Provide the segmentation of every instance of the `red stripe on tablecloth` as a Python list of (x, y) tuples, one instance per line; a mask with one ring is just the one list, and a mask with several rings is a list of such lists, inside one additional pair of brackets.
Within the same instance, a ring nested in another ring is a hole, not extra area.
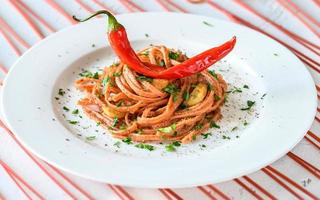
[(16, 138), (9, 128), (0, 120), (0, 127), (7, 131), (7, 132), (11, 137), (22, 149), (29, 157), (52, 181), (68, 195), (73, 199), (76, 199), (76, 197), (66, 188), (54, 177), (49, 173), (35, 157), (29, 152), (25, 148)]
[(301, 15), (302, 15), (314, 24), (319, 27), (320, 27), (320, 23), (313, 17), (306, 12), (302, 9), (301, 9), (292, 1), (287, 1), (295, 10), (299, 11)]
[(47, 163), (50, 168), (58, 174), (71, 185), (75, 188), (86, 197), (90, 200), (94, 200), (95, 198), (93, 197), (87, 192), (80, 187), (69, 178), (65, 175), (59, 170), (55, 167)]
[(30, 45), (23, 40), (8, 24), (0, 17), (0, 27), (4, 29), (8, 32), (20, 43), (25, 47), (28, 48), (30, 48)]
[(0, 70), (5, 74), (7, 74), (8, 70), (7, 68), (0, 63)]
[(171, 11), (168, 6), (166, 6), (164, 2), (162, 1), (164, 0), (156, 0), (157, 3), (166, 11)]
[(15, 178), (12, 174), (5, 169), (7, 173), (11, 179), (12, 180), (13, 180), (16, 185), (20, 190), (27, 198), (27, 199), (32, 200), (31, 196), (27, 193), (27, 192), (20, 184)]
[(62, 7), (53, 0), (45, 0), (46, 4), (47, 3), (59, 13), (64, 17), (72, 24), (76, 24), (77, 22), (74, 20), (73, 19)]
[(41, 39), (43, 39), (45, 36), (44, 35), (38, 27), (33, 23), (31, 19), (20, 7), (17, 2), (13, 0), (9, 0), (9, 1), (13, 8), (15, 8), (18, 13), (20, 13), (20, 14), (31, 28), (37, 36)]
[[(183, 198), (181, 197), (176, 193), (172, 190), (167, 188), (163, 189), (158, 189), (160, 192), (164, 194), (165, 193), (167, 193), (167, 195), (165, 195), (168, 199), (168, 200), (183, 200)], [(171, 196), (171, 198), (169, 199), (168, 196)]]
[(184, 13), (188, 13), (189, 12), (182, 7), (170, 0), (163, 0), (165, 1), (170, 5), (179, 11)]
[[(288, 35), (293, 39), (298, 42), (302, 45), (307, 48), (311, 51), (318, 55), (320, 55), (320, 53), (313, 49), (314, 48), (318, 49), (319, 51), (320, 47), (320, 46), (316, 45), (309, 41), (290, 31), (282, 26), (274, 22), (268, 18), (259, 13), (247, 4), (239, 0), (234, 0), (237, 4), (246, 10), (262, 19), (278, 29), (279, 30)], [(311, 45), (313, 48), (310, 47)]]
[[(293, 47), (279, 39), (266, 32), (258, 27), (249, 22), (244, 19), (238, 17), (234, 15), (233, 14), (217, 4), (210, 0), (208, 0), (208, 4), (213, 8), (224, 14), (231, 20), (237, 23), (239, 23), (249, 27), (266, 35), (277, 41), (291, 50), (303, 61), (307, 63), (310, 68), (311, 66), (311, 68), (319, 73), (320, 73), (320, 69), (308, 62), (307, 61), (306, 59), (313, 61), (313, 60), (304, 54), (297, 50), (293, 48)], [(319, 65), (320, 67), (319, 63), (315, 63)]]
[(104, 9), (107, 10), (113, 14), (118, 14), (116, 12), (109, 7), (108, 7), (103, 3), (97, 0), (93, 0), (94, 4), (95, 3)]
[(300, 165), (307, 170), (312, 174), (318, 178), (320, 179), (320, 169), (317, 168), (303, 159), (298, 156), (292, 152), (288, 152), (287, 155)]
[(91, 13), (93, 13), (96, 12), (87, 5), (83, 2), (81, 1), (83, 0), (75, 0), (78, 4), (88, 12)]
[(269, 192), (262, 187), (257, 183), (247, 176), (243, 176), (243, 178), (256, 188), (271, 199), (274, 200), (278, 199)]
[(268, 167), (264, 168), (275, 174), (284, 180), (289, 183), (296, 188), (311, 198), (316, 199), (318, 198), (313, 194), (307, 190), (305, 189), (294, 181), (287, 176), (282, 173), (271, 166), (266, 166)]
[(134, 198), (128, 193), (123, 189), (121, 187), (114, 185), (107, 184), (108, 187), (122, 200), (134, 200)]
[(313, 0), (314, 3), (319, 7), (320, 7), (320, 1), (316, 0)]
[(119, 0), (119, 1), (128, 11), (133, 12), (136, 10), (141, 11), (139, 12), (143, 12), (147, 11), (133, 2), (129, 0)]
[(54, 28), (48, 23), (40, 16), (27, 6), (24, 2), (20, 0), (16, 0), (18, 4), (26, 10), (35, 18), (42, 24), (50, 31), (52, 32), (56, 32), (56, 29)]
[(211, 190), (215, 192), (221, 197), (225, 200), (230, 200), (230, 198), (215, 186), (213, 185), (207, 185), (207, 187), (211, 189)]
[(13, 42), (7, 33), (1, 29), (0, 28), (0, 33), (4, 38), (5, 40), (14, 51), (17, 56), (20, 56), (21, 55), (21, 51), (20, 50)]
[(294, 10), (291, 6), (293, 5), (289, 3), (289, 1), (278, 0), (279, 3), (288, 11), (294, 16), (301, 22), (312, 32), (319, 37), (320, 35), (318, 31), (311, 25), (309, 24), (307, 20), (297, 13), (297, 9)]
[(250, 188), (237, 178), (233, 180), (242, 187), (257, 199), (259, 200), (263, 200), (264, 199), (253, 190)]
[(320, 150), (320, 145), (319, 145), (314, 142), (309, 138), (307, 136), (303, 137), (307, 140), (313, 145)]
[[(44, 200), (45, 198), (39, 193), (29, 184), (20, 176), (8, 165), (4, 162), (5, 161), (0, 160), (0, 165), (2, 165), (2, 166), (8, 174), (15, 182), (18, 186), (22, 186), (17, 182), (14, 180), (17, 179), (35, 195), (40, 199)], [(18, 187), (26, 194), (29, 198), (29, 196), (25, 190), (22, 187)]]
[(320, 143), (320, 138), (313, 133), (313, 132), (309, 130), (307, 133), (309, 135), (318, 142)]
[(200, 186), (196, 187), (208, 197), (212, 200), (217, 200), (213, 195), (202, 186)]
[(304, 198), (302, 197), (287, 185), (282, 181), (278, 178), (265, 168), (261, 169), (263, 172), (275, 181), (289, 192), (293, 195), (300, 200), (304, 200)]

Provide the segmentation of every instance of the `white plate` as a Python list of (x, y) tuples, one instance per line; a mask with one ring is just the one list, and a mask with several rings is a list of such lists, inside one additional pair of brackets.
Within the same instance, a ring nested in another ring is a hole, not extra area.
[[(257, 170), (271, 163), (285, 154), (299, 142), (312, 123), (316, 110), (316, 92), (313, 80), (303, 64), (288, 50), (276, 42), (254, 31), (235, 24), (206, 17), (172, 13), (141, 13), (120, 15), (118, 19), (127, 29), (130, 40), (136, 49), (140, 49), (150, 44), (163, 44), (167, 46), (181, 49), (190, 56), (216, 45), (220, 44), (236, 35), (238, 40), (235, 49), (222, 61), (212, 67), (222, 73), (229, 84), (229, 88), (240, 87), (242, 92), (230, 93), (228, 103), (223, 109), (224, 118), (219, 123), (221, 129), (211, 130), (213, 135), (206, 140), (199, 136), (195, 143), (178, 148), (177, 152), (169, 153), (160, 145), (156, 145), (156, 151), (148, 152), (123, 143), (118, 148), (113, 145), (116, 141), (108, 134), (103, 134), (103, 130), (85, 117), (81, 118), (81, 126), (70, 125), (66, 120), (80, 120), (69, 112), (65, 112), (62, 107), (76, 108), (75, 102), (82, 96), (71, 86), (81, 68), (97, 68), (110, 64), (116, 59), (109, 47), (106, 37), (106, 19), (97, 19), (65, 29), (45, 39), (25, 53), (12, 67), (5, 81), (3, 92), (3, 110), (6, 122), (16, 135), (22, 144), (42, 159), (59, 168), (77, 175), (99, 181), (129, 186), (150, 188), (159, 187), (187, 187), (225, 181)], [(253, 100), (257, 103), (250, 112), (239, 110), (245, 106), (247, 100)], [(67, 93), (57, 101), (58, 88), (63, 88)], [(88, 142), (83, 138), (94, 134), (98, 139)], [(250, 89), (243, 88), (246, 83)], [(248, 125), (244, 125), (247, 120)]]

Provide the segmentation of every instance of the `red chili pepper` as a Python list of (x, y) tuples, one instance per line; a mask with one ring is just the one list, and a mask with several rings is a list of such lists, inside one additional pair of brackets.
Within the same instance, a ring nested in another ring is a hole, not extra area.
[(74, 19), (80, 22), (86, 21), (98, 15), (103, 14), (108, 15), (108, 38), (111, 46), (120, 60), (122, 62), (130, 67), (130, 68), (139, 73), (149, 77), (165, 79), (174, 79), (186, 77), (202, 71), (206, 69), (221, 59), (225, 56), (232, 50), (235, 45), (236, 41), (236, 37), (235, 36), (230, 40), (220, 46), (212, 48), (201, 53), (187, 60), (182, 63), (166, 69), (162, 67), (148, 63), (144, 63), (140, 61), (140, 60), (131, 46), (127, 36), (126, 30), (116, 19), (110, 12), (103, 10), (97, 12), (91, 16), (83, 20), (80, 20), (73, 16)]

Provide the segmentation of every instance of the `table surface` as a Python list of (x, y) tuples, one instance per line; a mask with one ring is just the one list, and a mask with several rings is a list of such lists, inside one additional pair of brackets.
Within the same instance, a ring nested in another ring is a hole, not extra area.
[[(47, 199), (71, 199), (68, 195), (43, 172), (5, 131), (0, 129), (0, 159), (6, 163)], [(256, 199), (254, 193), (265, 199), (271, 199), (249, 182), (253, 180), (274, 196), (280, 199), (295, 199), (296, 197), (264, 172), (260, 170), (245, 177), (214, 185), (231, 199)], [(320, 44), (319, 37), (312, 32), (296, 17), (286, 10), (278, 1), (268, 0), (249, 1), (244, 2), (282, 26), (318, 45)], [(284, 156), (270, 166), (286, 175), (303, 188), (320, 198), (320, 172), (318, 177), (308, 171), (289, 156)], [(285, 34), (241, 7), (233, 1), (214, 1), (220, 5), (235, 14), (251, 22), (257, 26), (286, 42), (320, 63), (319, 57)], [(0, 17), (6, 21), (28, 44), (32, 45), (40, 41), (41, 39), (13, 5), (17, 0), (0, 0)], [(21, 0), (56, 30), (62, 29), (71, 25), (69, 21), (48, 4), (49, 0)], [(97, 199), (119, 199), (118, 195), (112, 191), (111, 187), (103, 183), (95, 182), (64, 173), (69, 178), (83, 188), (92, 196)], [(291, 152), (320, 169), (320, 150), (304, 138)], [(11, 199), (25, 199), (26, 197), (17, 186), (4, 169), (0, 167), (0, 198)], [(225, 20), (229, 20), (226, 16), (206, 4), (192, 4), (184, 0), (172, 0), (188, 12), (201, 15), (205, 15)], [(0, 63), (8, 69), (19, 57), (8, 43), (3, 34), (0, 34)], [(140, 189), (123, 187), (135, 199), (169, 199), (157, 189)], [(83, 0), (82, 2), (94, 10), (101, 9), (97, 3), (101, 2), (119, 14), (130, 12), (119, 0), (103, 0), (97, 1)], [(69, 1), (55, 0), (69, 15), (86, 16), (89, 12), (75, 0)], [(320, 22), (320, 12), (319, 1), (308, 0), (292, 1)], [(211, 199), (198, 188), (173, 189), (172, 191), (184, 199)], [(132, 1), (147, 11), (167, 11), (160, 5), (166, 1), (161, 0), (160, 4), (155, 0), (136, 0)], [(45, 166), (72, 194), (79, 199), (86, 199), (82, 194), (54, 172), (49, 167)], [(320, 124), (316, 119), (310, 130), (319, 137), (320, 133)], [(291, 185), (287, 184), (292, 190), (305, 199), (313, 199)], [(310, 71), (317, 85), (319, 82), (319, 73), (306, 66)], [(43, 25), (36, 23), (45, 37), (51, 34)], [(221, 199), (217, 193), (212, 191), (209, 186), (202, 187), (210, 192), (216, 199)], [(20, 42), (14, 42), (22, 53), (27, 50)], [(254, 191), (252, 195), (245, 186)], [(0, 30), (5, 31), (4, 26), (0, 25)], [(1, 72), (1, 80), (5, 76)], [(317, 30), (320, 33), (319, 26)]]

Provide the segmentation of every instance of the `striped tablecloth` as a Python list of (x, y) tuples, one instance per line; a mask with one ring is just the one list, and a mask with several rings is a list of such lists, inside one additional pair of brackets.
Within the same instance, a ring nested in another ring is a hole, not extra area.
[[(102, 8), (109, 9), (114, 13), (119, 14), (129, 12), (167, 11), (191, 13), (210, 16), (245, 25), (270, 36), (284, 45), (296, 54), (305, 64), (311, 73), (317, 86), (320, 80), (320, 0), (280, 0), (276, 1), (272, 0), (239, 1), (241, 0), (213, 1), (209, 0), (202, 3), (194, 4), (185, 0), (84, 0), (0, 0), (0, 59), (1, 79), (3, 79), (9, 68), (19, 56), (34, 44), (49, 35), (59, 30), (76, 23), (69, 17), (72, 15), (85, 16), (89, 13)], [(313, 125), (302, 141), (289, 153), (274, 163), (252, 174), (223, 183), (192, 188), (178, 189), (151, 189), (131, 188), (95, 182), (74, 176), (61, 171), (47, 164), (25, 150), (17, 141), (12, 133), (0, 122), (1, 127), (0, 132), (0, 199), (144, 199), (148, 200), (167, 199), (261, 199), (320, 199), (320, 118), (316, 117)]]

